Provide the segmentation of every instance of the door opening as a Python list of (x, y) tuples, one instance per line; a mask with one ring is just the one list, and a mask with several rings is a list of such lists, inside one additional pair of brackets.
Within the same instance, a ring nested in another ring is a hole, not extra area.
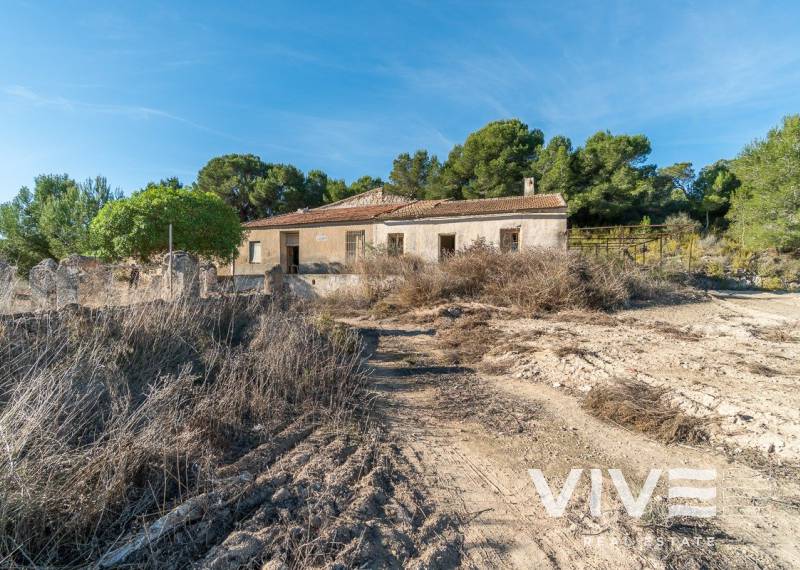
[(300, 260), (299, 243), (299, 232), (281, 232), (281, 266), (284, 272), (288, 274), (295, 274), (299, 273)]
[(297, 274), (299, 271), (299, 246), (290, 246), (286, 246), (286, 256), (288, 265), (287, 269), (287, 273), (292, 274)]

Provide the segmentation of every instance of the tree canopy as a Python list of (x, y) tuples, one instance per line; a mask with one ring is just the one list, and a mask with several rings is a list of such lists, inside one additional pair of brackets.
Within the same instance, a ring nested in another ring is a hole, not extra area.
[(89, 225), (99, 210), (106, 204), (120, 197), (120, 191), (112, 191), (106, 179), (102, 175), (79, 184), (65, 174), (61, 175), (43, 175), (36, 177), (33, 191), (24, 186), (11, 202), (0, 205), (0, 254), (16, 265), (22, 274), (27, 274), (31, 268), (43, 259), (50, 258), (60, 259), (72, 253), (85, 253), (89, 248)]
[(429, 193), (432, 185), (436, 183), (442, 167), (436, 155), (429, 155), (426, 150), (417, 150), (413, 156), (408, 153), (401, 153), (393, 162), (393, 167), (389, 177), (390, 182), (387, 186), (387, 190), (392, 193), (414, 199), (424, 199)]
[(800, 114), (784, 118), (781, 126), (770, 130), (765, 139), (756, 141), (746, 147), (730, 165), (731, 170), (742, 185), (734, 191), (730, 211), (731, 233), (744, 247), (752, 249), (775, 248), (780, 250), (800, 248)]
[(168, 250), (168, 225), (173, 224), (173, 244), (175, 249), (224, 261), (234, 259), (244, 234), (237, 212), (217, 195), (207, 192), (189, 190), (165, 186), (150, 186), (128, 198), (109, 202), (101, 209), (91, 224), (91, 238), (95, 254), (111, 260), (133, 257), (147, 261), (154, 255)]
[(456, 145), (450, 153), (439, 178), (431, 189), (431, 194), (442, 197), (461, 198), (486, 198), (522, 194), (523, 178), (532, 172), (531, 166), (536, 157), (537, 150), (543, 144), (544, 136), (540, 129), (532, 129), (517, 119), (490, 122), (467, 137), (463, 145)]
[(261, 160), (258, 156), (250, 154), (229, 154), (210, 159), (206, 165), (199, 171), (196, 183), (197, 190), (204, 193), (212, 193), (218, 196), (237, 211), (240, 219), (244, 221), (260, 217), (265, 199), (261, 197), (261, 203), (257, 204), (254, 195), (259, 184), (267, 174), (269, 165)]
[(339, 200), (383, 185), (382, 179), (369, 176), (361, 177), (348, 186), (344, 181), (331, 179), (321, 170), (310, 170), (306, 176), (298, 167), (288, 164), (276, 164), (263, 162), (260, 157), (250, 154), (231, 154), (213, 158), (199, 171), (195, 187), (197, 191), (214, 193), (237, 210), (241, 221), (245, 221), (296, 210), (305, 207), (314, 207)]

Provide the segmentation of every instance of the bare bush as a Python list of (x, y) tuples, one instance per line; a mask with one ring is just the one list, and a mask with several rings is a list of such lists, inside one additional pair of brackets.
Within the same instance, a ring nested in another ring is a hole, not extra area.
[(215, 466), (272, 436), (292, 418), (311, 413), (319, 417), (343, 418), (362, 394), (363, 379), (356, 342), (341, 330), (332, 338), (299, 313), (279, 309), (258, 297), (154, 304), (103, 310), (70, 307), (61, 311), (0, 321), (0, 559), (6, 564), (72, 566), (94, 560), (133, 525), (211, 487)]
[(458, 299), (479, 301), (498, 306), (514, 307), (532, 312), (549, 312), (570, 309), (608, 310), (621, 306), (634, 298), (650, 298), (663, 292), (666, 286), (651, 274), (637, 267), (617, 261), (602, 261), (581, 257), (574, 253), (542, 248), (506, 253), (482, 242), (476, 243), (439, 263), (424, 262), (414, 257), (398, 257), (374, 256), (365, 260), (355, 267), (364, 277), (365, 290), (348, 292), (328, 302), (334, 305), (362, 308), (378, 304), (378, 309), (387, 312), (402, 312), (409, 309)]
[(686, 414), (666, 400), (666, 391), (643, 383), (623, 382), (613, 385), (595, 387), (587, 396), (583, 403), (584, 408), (596, 416), (613, 422), (624, 427), (634, 429), (652, 436), (666, 443), (700, 443), (708, 440), (708, 435), (704, 428), (703, 420)]

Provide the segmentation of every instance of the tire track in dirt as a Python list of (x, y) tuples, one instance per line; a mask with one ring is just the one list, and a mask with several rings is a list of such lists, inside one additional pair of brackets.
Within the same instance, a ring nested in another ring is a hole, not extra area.
[[(548, 518), (527, 473), (527, 468), (549, 468), (551, 472), (566, 474), (571, 467), (623, 468), (645, 474), (650, 467), (702, 467), (710, 464), (720, 471), (730, 467), (724, 457), (705, 451), (666, 446), (587, 416), (573, 396), (544, 386), (500, 376), (479, 377), (469, 386), (458, 385), (456, 394), (447, 384), (453, 375), (473, 374), (467, 369), (439, 366), (433, 346), (433, 331), (393, 325), (364, 331), (373, 341), (374, 388), (382, 398), (381, 413), (405, 457), (425, 477), (426, 493), (445, 511), (457, 513), (464, 536), (464, 564), (471, 567), (546, 568), (779, 568), (800, 565), (800, 555), (791, 530), (798, 521), (795, 510), (774, 505), (754, 519), (720, 521), (725, 530), (705, 526), (708, 533), (718, 535), (719, 541), (707, 551), (656, 549), (642, 545), (645, 538), (682, 536), (676, 531), (654, 523), (631, 520), (611, 498), (614, 490), (604, 490), (602, 522), (588, 518), (584, 489), (579, 485), (565, 518)], [(485, 410), (497, 407), (513, 409), (523, 405), (533, 409), (533, 420), (521, 423), (516, 431), (501, 414), (485, 414)], [(453, 397), (463, 409), (459, 415), (449, 414)], [(606, 541), (601, 545), (585, 541), (591, 536), (602, 536)], [(604, 355), (597, 360), (613, 366), (613, 359)], [(556, 493), (564, 478), (550, 483)], [(462, 392), (478, 393), (472, 402)], [(744, 479), (758, 475), (748, 470)]]

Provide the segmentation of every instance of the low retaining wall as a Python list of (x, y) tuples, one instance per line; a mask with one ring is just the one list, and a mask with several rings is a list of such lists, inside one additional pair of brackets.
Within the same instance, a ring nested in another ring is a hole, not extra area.
[(314, 298), (327, 295), (344, 288), (352, 288), (360, 286), (362, 282), (362, 276), (358, 274), (292, 274), (283, 276), (284, 289), (301, 298)]

